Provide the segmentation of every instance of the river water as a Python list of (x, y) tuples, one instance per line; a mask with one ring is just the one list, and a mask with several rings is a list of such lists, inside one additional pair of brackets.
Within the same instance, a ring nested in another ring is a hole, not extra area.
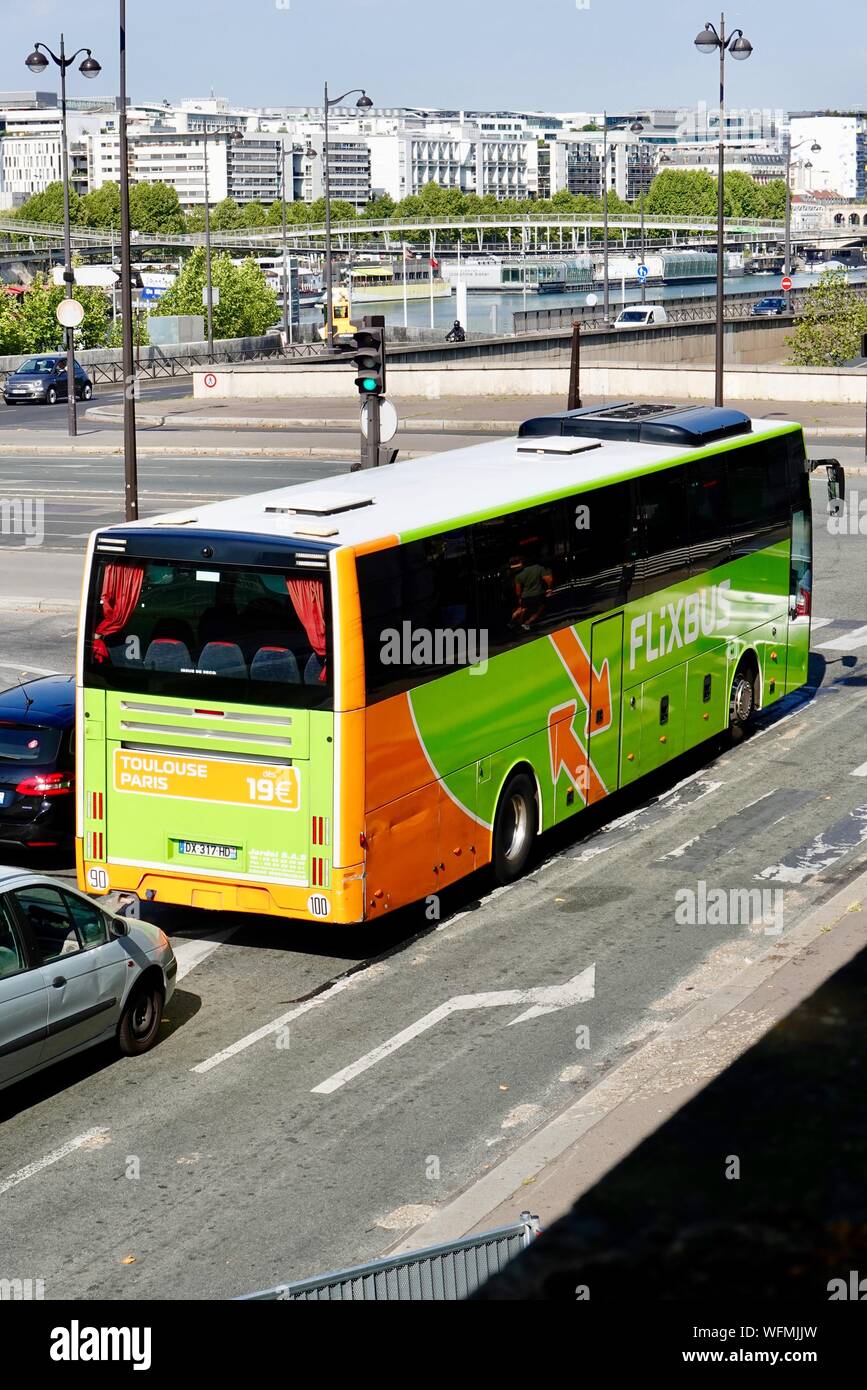
[[(526, 309), (576, 308), (586, 303), (587, 291), (562, 294), (512, 293), (479, 291), (468, 294), (468, 322), (463, 327), (478, 333), (511, 333), (514, 329), (513, 313)], [(448, 297), (408, 301), (406, 322), (409, 326), (442, 328), (444, 334), (452, 327), (455, 317), (455, 297), (453, 293)], [(651, 287), (646, 290), (646, 303), (652, 303), (715, 295), (715, 281), (709, 280), (677, 285)], [(771, 273), (726, 278), (725, 293), (754, 293), (757, 299), (765, 295), (781, 293), (779, 274)], [(405, 323), (402, 298), (395, 301), (376, 302), (366, 301), (355, 309), (353, 320), (356, 324), (362, 314), (384, 314), (387, 324), (401, 326)], [(621, 279), (610, 281), (610, 303), (612, 312), (618, 312), (623, 302), (623, 287)], [(303, 323), (322, 323), (322, 308), (314, 305), (302, 305), (301, 318)], [(808, 288), (817, 282), (817, 274), (803, 272), (792, 274), (794, 288)], [(637, 282), (627, 280), (625, 287), (625, 302), (641, 302), (641, 292)], [(849, 272), (851, 283), (867, 281), (867, 268)], [(602, 291), (596, 290), (597, 303), (602, 304)]]

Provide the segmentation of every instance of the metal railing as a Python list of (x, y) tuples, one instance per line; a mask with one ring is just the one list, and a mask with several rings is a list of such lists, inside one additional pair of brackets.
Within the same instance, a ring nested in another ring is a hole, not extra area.
[(315, 1277), (242, 1296), (238, 1301), (457, 1301), (466, 1298), (530, 1244), (541, 1229), (538, 1218), (524, 1211), (519, 1223), (475, 1236)]

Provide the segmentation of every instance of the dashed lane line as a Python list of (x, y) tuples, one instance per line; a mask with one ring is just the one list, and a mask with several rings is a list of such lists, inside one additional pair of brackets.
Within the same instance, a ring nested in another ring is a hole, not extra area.
[(87, 1147), (99, 1147), (108, 1142), (109, 1129), (105, 1126), (97, 1126), (86, 1131), (39, 1159), (24, 1166), (4, 1180), (0, 1181), (0, 1197), (9, 1190), (37, 1174), (78, 1150)]

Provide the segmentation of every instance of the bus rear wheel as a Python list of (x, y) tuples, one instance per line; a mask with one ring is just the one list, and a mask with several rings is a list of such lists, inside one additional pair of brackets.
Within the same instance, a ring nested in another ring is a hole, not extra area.
[(736, 672), (731, 690), (729, 727), (733, 738), (740, 739), (753, 722), (756, 708), (756, 692), (757, 670), (752, 662), (745, 660), (739, 666)]
[(501, 885), (511, 883), (524, 872), (530, 856), (538, 827), (538, 811), (535, 782), (526, 771), (517, 771), (510, 777), (501, 794), (494, 822), (492, 864), (495, 879)]

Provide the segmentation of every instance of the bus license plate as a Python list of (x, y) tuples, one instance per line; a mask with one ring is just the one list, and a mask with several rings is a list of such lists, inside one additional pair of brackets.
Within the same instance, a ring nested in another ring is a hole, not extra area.
[(201, 841), (182, 840), (177, 842), (179, 854), (186, 856), (216, 858), (227, 860), (238, 860), (238, 847)]

